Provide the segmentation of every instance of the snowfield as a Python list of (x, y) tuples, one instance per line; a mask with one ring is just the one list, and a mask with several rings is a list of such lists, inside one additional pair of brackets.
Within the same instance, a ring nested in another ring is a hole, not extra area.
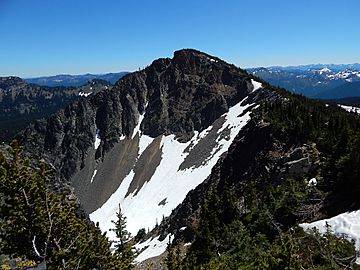
[[(320, 233), (324, 234), (326, 231), (326, 222), (331, 226), (331, 230), (338, 236), (342, 236), (349, 240), (355, 240), (355, 248), (358, 253), (360, 250), (360, 210), (357, 211), (347, 212), (331, 218), (322, 220), (316, 221), (312, 223), (304, 223), (299, 225), (305, 230), (310, 230), (314, 227), (318, 229)], [(360, 264), (360, 259), (359, 255), (355, 263)]]
[[(122, 212), (127, 218), (127, 230), (134, 236), (142, 227), (149, 231), (161, 222), (163, 218), (169, 216), (174, 208), (180, 204), (185, 198), (188, 192), (193, 189), (205, 180), (210, 174), (213, 167), (223, 153), (227, 151), (232, 142), (241, 129), (246, 125), (251, 118), (250, 116), (252, 107), (257, 107), (252, 104), (241, 105), (246, 98), (228, 110), (223, 116), (224, 122), (221, 127), (217, 132), (218, 134), (225, 130), (230, 132), (227, 136), (218, 136), (216, 140), (216, 146), (208, 157), (200, 166), (181, 169), (179, 168), (191, 151), (201, 139), (205, 137), (214, 128), (211, 126), (201, 132), (196, 132), (189, 142), (183, 143), (176, 140), (174, 135), (162, 136), (160, 146), (162, 155), (160, 163), (156, 168), (155, 172), (151, 177), (150, 181), (144, 183), (140, 190), (137, 190), (127, 196), (126, 195), (135, 175), (134, 169), (129, 173), (121, 183), (119, 187), (101, 207), (90, 214), (90, 219), (95, 222), (99, 222), (99, 226), (103, 232), (107, 232), (107, 235), (110, 240), (115, 240), (115, 233), (108, 230), (114, 226), (111, 221), (116, 219), (116, 214), (120, 202)], [(140, 262), (151, 257), (157, 256), (164, 252), (169, 241), (168, 239), (160, 242), (157, 237), (137, 246), (138, 249), (148, 245), (149, 247), (137, 257), (137, 261)], [(140, 126), (145, 115), (139, 115), (138, 125), (133, 130), (132, 139), (138, 132), (140, 137), (138, 159), (141, 155), (154, 139), (141, 133)], [(254, 87), (254, 91), (261, 87), (261, 83), (252, 80)]]

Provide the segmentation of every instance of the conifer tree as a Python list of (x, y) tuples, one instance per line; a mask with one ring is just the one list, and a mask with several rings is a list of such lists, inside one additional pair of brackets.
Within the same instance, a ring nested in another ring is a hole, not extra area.
[(111, 230), (114, 231), (118, 240), (115, 243), (116, 252), (120, 259), (122, 269), (131, 269), (133, 268), (133, 264), (132, 264), (135, 258), (135, 253), (133, 249), (131, 238), (131, 234), (126, 229), (126, 217), (122, 214), (120, 204), (119, 205), (119, 210), (116, 214), (117, 220), (115, 221), (111, 221), (115, 224), (115, 228)]
[(169, 238), (169, 242), (167, 248), (167, 256), (165, 259), (165, 263), (167, 267), (168, 270), (181, 270), (183, 269), (182, 264), (182, 259), (180, 253), (180, 248), (179, 244), (173, 243), (176, 245), (171, 245), (171, 242)]
[(76, 213), (77, 205), (75, 201), (71, 200), (64, 194), (58, 194), (48, 189), (45, 183), (47, 176), (45, 164), (41, 164), (39, 170), (30, 167), (29, 161), (25, 160), (21, 154), (22, 148), (14, 141), (9, 149), (9, 153), (4, 156), (0, 152), (0, 254), (6, 254), (12, 257), (19, 257), (39, 263), (45, 261), (48, 269), (122, 269), (119, 265), (119, 260), (111, 253), (110, 244), (97, 226), (95, 226), (85, 219), (78, 217)]

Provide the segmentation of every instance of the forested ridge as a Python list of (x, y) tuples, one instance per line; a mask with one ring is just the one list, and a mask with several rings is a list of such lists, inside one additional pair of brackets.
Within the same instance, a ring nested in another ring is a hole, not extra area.
[[(263, 126), (268, 125), (274, 143), (281, 142), (294, 148), (306, 145), (313, 147), (319, 156), (309, 174), (289, 178), (279, 179), (270, 168), (265, 174), (259, 174), (257, 178), (249, 178), (245, 181), (238, 176), (229, 174), (220, 170), (220, 180), (214, 185), (210, 185), (202, 199), (198, 221), (187, 228), (181, 238), (176, 236), (173, 243), (169, 245), (166, 263), (169, 269), (360, 269), (355, 263), (356, 255), (353, 243), (333, 235), (332, 227), (328, 226), (326, 234), (322, 235), (316, 230), (305, 232), (297, 225), (301, 222), (307, 222), (321, 218), (333, 216), (346, 211), (359, 209), (360, 173), (360, 117), (353, 113), (347, 113), (335, 106), (327, 107), (324, 103), (293, 94), (279, 88), (273, 88), (264, 82), (265, 86), (276, 92), (282, 98), (263, 102), (256, 113)], [(235, 163), (230, 166), (222, 165), (227, 171), (239, 165)], [(316, 185), (309, 184), (309, 178), (316, 176)], [(183, 247), (184, 242), (192, 242), (189, 248)], [(264, 163), (255, 166), (267, 166), (266, 159)]]

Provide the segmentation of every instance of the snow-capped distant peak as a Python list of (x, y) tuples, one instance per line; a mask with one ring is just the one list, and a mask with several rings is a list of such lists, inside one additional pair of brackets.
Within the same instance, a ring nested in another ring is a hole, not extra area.
[(360, 71), (356, 70), (351, 70), (347, 69), (347, 70), (340, 71), (335, 74), (331, 74), (327, 75), (328, 78), (332, 80), (337, 79), (345, 79), (346, 81), (351, 82), (355, 79), (357, 81), (360, 76)]
[(332, 71), (328, 68), (326, 67), (324, 68), (323, 68), (317, 71), (321, 74), (325, 73), (329, 73)]

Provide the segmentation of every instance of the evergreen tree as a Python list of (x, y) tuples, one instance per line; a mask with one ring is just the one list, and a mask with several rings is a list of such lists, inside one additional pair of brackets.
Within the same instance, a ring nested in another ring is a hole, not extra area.
[(111, 253), (110, 244), (97, 226), (95, 226), (87, 220), (77, 216), (77, 203), (64, 194), (57, 194), (48, 189), (45, 182), (49, 174), (46, 169), (45, 164), (40, 165), (40, 170), (32, 168), (27, 160), (23, 159), (21, 155), (22, 149), (17, 143), (13, 142), (6, 157), (0, 153), (0, 254), (7, 254), (13, 257), (24, 257), (39, 263), (45, 261), (48, 269), (120, 269), (118, 258)]
[(182, 259), (180, 253), (180, 249), (179, 245), (175, 245), (173, 248), (169, 242), (167, 249), (167, 257), (165, 258), (165, 262), (168, 270), (181, 270), (182, 268)]
[(131, 269), (133, 268), (133, 264), (132, 264), (135, 258), (135, 253), (133, 249), (133, 242), (131, 239), (131, 234), (126, 229), (126, 217), (122, 214), (120, 204), (119, 205), (119, 210), (116, 214), (117, 220), (115, 221), (111, 221), (115, 224), (115, 228), (111, 230), (114, 231), (118, 240), (116, 241), (115, 242), (116, 253), (119, 257), (121, 262), (121, 265), (122, 269)]

